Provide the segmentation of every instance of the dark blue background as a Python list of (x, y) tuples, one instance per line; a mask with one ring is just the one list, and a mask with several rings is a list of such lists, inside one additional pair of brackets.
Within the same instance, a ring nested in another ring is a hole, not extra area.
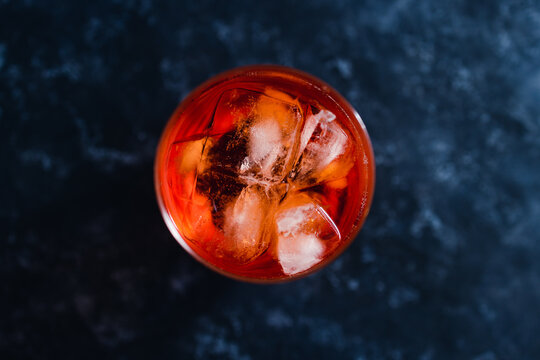
[[(540, 4), (536, 1), (265, 1), (8, 1), (0, 1), (0, 277), (0, 356), (4, 359), (307, 359), (540, 359)], [(153, 155), (160, 133), (179, 100), (205, 79), (226, 69), (250, 63), (278, 63), (303, 69), (330, 83), (357, 108), (371, 133), (377, 164), (377, 188), (370, 216), (356, 242), (333, 264), (311, 277), (285, 285), (257, 286), (226, 279), (204, 268), (182, 250), (165, 228), (155, 201), (152, 176)]]

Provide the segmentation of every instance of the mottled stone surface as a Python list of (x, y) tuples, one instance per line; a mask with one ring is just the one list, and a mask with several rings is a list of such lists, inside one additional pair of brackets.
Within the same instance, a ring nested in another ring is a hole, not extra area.
[[(540, 4), (536, 1), (269, 1), (185, 1), (56, 1), (0, 0), (0, 208), (0, 351), (2, 359), (312, 359), (540, 359)], [(275, 63), (293, 66), (321, 77), (342, 92), (360, 112), (372, 136), (377, 162), (377, 188), (372, 211), (357, 241), (331, 266), (308, 278), (285, 285), (257, 286), (226, 279), (201, 266), (176, 244), (163, 223), (154, 198), (152, 168), (154, 149), (166, 120), (182, 97), (206, 78), (228, 68), (249, 63)]]

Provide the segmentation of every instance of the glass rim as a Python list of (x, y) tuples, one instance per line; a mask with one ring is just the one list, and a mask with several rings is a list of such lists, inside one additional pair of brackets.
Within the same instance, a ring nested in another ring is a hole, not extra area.
[[(220, 274), (239, 281), (261, 284), (267, 284), (284, 283), (296, 280), (312, 274), (327, 266), (336, 259), (348, 248), (360, 231), (370, 211), (375, 188), (375, 160), (370, 138), (364, 123), (357, 111), (339, 92), (322, 80), (306, 72), (286, 66), (269, 64), (256, 64), (237, 67), (220, 73), (209, 78), (190, 92), (177, 106), (175, 110), (169, 118), (161, 134), (156, 150), (156, 154), (154, 162), (154, 184), (157, 201), (161, 214), (169, 231), (180, 245), (192, 256), (198, 261), (210, 269)], [(350, 123), (355, 129), (362, 142), (362, 147), (364, 154), (370, 160), (367, 167), (368, 171), (367, 182), (367, 197), (363, 213), (353, 224), (351, 229), (338, 247), (328, 256), (315, 265), (297, 274), (276, 278), (253, 277), (236, 274), (214, 265), (196, 252), (182, 236), (164, 202), (161, 187), (160, 170), (164, 164), (167, 143), (166, 138), (169, 134), (178, 116), (192, 100), (222, 83), (230, 81), (242, 76), (282, 76), (296, 82), (300, 79), (306, 85), (316, 89), (321, 92), (338, 107), (346, 115)]]

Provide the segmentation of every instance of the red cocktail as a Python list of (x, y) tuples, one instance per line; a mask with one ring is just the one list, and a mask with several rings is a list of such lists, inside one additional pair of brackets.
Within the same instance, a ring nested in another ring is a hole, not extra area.
[(181, 103), (169, 121), (158, 146), (155, 168), (156, 192), (163, 216), (171, 232), (182, 246), (202, 263), (223, 274), (243, 280), (264, 282), (285, 280), (305, 275), (325, 265), (343, 251), (358, 232), (368, 213), (374, 186), (374, 159), (368, 135), (359, 115), (337, 92), (321, 81), (303, 72), (279, 66), (251, 66), (232, 70), (217, 76), (202, 85)]

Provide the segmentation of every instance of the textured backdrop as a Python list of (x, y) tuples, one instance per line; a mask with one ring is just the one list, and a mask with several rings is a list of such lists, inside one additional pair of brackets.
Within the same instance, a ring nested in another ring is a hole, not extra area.
[[(486, 359), (540, 359), (540, 3), (536, 1), (246, 1), (17, 1), (2, 0), (0, 4), (0, 348), (3, 359), (312, 359)], [(372, 137), (377, 164), (376, 192), (370, 216), (355, 243), (333, 264), (311, 277), (285, 285), (257, 286), (226, 279), (199, 265), (173, 240), (159, 214), (154, 195), (152, 175), (153, 154), (161, 131), (177, 103), (202, 81), (226, 68), (253, 63), (277, 63), (305, 70), (329, 82), (358, 109)]]

